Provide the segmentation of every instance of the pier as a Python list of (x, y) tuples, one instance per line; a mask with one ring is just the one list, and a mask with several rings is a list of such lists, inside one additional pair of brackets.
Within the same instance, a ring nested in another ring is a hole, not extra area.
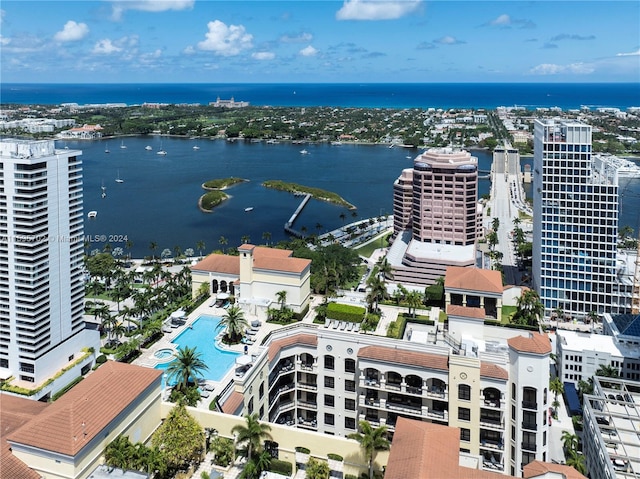
[(293, 225), (301, 212), (310, 200), (312, 196), (311, 194), (306, 194), (301, 202), (297, 208), (287, 222), (285, 223), (284, 228), (285, 232), (292, 235), (296, 237), (302, 238), (304, 237), (303, 233), (297, 230), (293, 229)]

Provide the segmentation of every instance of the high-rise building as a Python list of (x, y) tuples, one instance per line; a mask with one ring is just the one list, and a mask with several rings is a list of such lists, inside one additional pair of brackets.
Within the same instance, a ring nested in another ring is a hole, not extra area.
[(12, 375), (18, 384), (37, 386), (74, 360), (84, 347), (99, 348), (99, 332), (86, 330), (83, 317), (84, 303), (83, 264), (83, 192), (81, 151), (65, 149), (57, 150), (51, 140), (35, 141), (3, 138), (0, 142), (0, 303), (0, 371), (5, 377)]
[(532, 274), (534, 287), (539, 293), (547, 314), (558, 309), (575, 316), (606, 312), (625, 313), (627, 305), (620, 293), (621, 284), (617, 282), (616, 266), (618, 222), (618, 186), (617, 175), (609, 170), (594, 168), (592, 161), (592, 126), (574, 121), (546, 119), (535, 121), (534, 144), (533, 196), (534, 202), (533, 255)]
[(476, 242), (481, 234), (481, 212), (478, 202), (478, 160), (467, 152), (449, 148), (429, 149), (416, 158), (412, 169), (405, 169), (394, 184), (394, 243), (387, 257), (393, 268), (394, 281), (410, 284), (429, 285), (444, 275), (447, 266), (471, 266), (476, 264)]

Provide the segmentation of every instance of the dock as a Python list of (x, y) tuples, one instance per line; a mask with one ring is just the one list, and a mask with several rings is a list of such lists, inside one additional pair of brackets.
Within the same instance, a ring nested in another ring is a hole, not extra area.
[(303, 233), (297, 230), (293, 229), (293, 225), (297, 219), (299, 215), (310, 200), (312, 196), (311, 194), (306, 194), (297, 208), (287, 222), (285, 223), (284, 228), (285, 232), (292, 235), (296, 237), (302, 238), (304, 237)]

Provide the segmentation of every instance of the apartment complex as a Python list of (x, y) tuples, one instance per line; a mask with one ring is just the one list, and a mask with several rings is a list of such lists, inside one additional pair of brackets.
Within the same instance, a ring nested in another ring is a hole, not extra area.
[[(546, 460), (548, 444), (547, 397), (550, 345), (547, 336), (502, 328), (487, 328), (484, 337), (476, 339), (476, 347), (463, 348), (461, 343), (440, 333), (434, 343), (395, 340), (305, 324), (298, 324), (273, 332), (260, 352), (252, 356), (252, 366), (220, 399), (222, 410), (230, 414), (258, 413), (262, 419), (276, 424), (343, 437), (356, 431), (360, 420), (368, 420), (373, 426), (386, 425), (392, 434), (400, 417), (460, 428), (460, 450), (476, 457), (482, 469), (521, 477), (523, 467), (534, 460)], [(471, 311), (466, 319), (482, 323), (482, 319), (471, 317)]]
[(3, 138), (0, 142), (0, 174), (2, 178), (0, 198), (0, 370), (3, 378), (14, 377), (14, 384), (28, 388), (36, 386), (76, 359), (84, 346), (99, 350), (99, 332), (86, 330), (83, 317), (84, 305), (83, 265), (83, 204), (81, 151), (69, 150), (56, 150), (52, 140), (36, 141)]
[(534, 121), (534, 160), (533, 183), (534, 212), (532, 277), (534, 287), (539, 293), (548, 315), (557, 308), (572, 315), (585, 316), (592, 312), (625, 313), (630, 306), (630, 286), (617, 281), (618, 185), (617, 174), (603, 168), (599, 170), (594, 169), (592, 161), (592, 126), (573, 121), (546, 119)]
[(589, 475), (592, 479), (625, 479), (638, 478), (640, 469), (640, 382), (609, 378), (594, 377), (594, 390), (592, 395), (585, 395), (583, 409), (583, 451)]
[(394, 218), (394, 241), (387, 257), (392, 266), (394, 279), (405, 284), (431, 285), (444, 274), (447, 266), (471, 266), (476, 264), (476, 243), (481, 234), (481, 212), (478, 202), (478, 160), (465, 151), (442, 148), (429, 150), (416, 157), (413, 168), (404, 170), (394, 184), (393, 214)]

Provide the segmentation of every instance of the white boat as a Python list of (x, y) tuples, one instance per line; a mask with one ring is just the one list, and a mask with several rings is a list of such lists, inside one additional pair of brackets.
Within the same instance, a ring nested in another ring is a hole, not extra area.
[(110, 150), (108, 149), (108, 145), (105, 149), (105, 153), (110, 153)]
[(118, 172), (116, 180), (115, 178), (116, 183), (124, 183), (124, 181), (121, 177), (120, 179), (119, 169)]
[(331, 142), (332, 145), (337, 146), (341, 146), (342, 144), (342, 142), (340, 141), (335, 141)]
[(102, 192), (101, 193), (101, 197), (104, 198), (107, 196), (106, 193), (106, 188), (103, 183), (101, 187)]
[(194, 150), (198, 150), (201, 148), (197, 145), (195, 145), (191, 148)]
[(309, 152), (305, 149), (301, 150), (300, 153), (304, 155), (309, 154)]
[(124, 145), (124, 143), (122, 140), (120, 147), (122, 149), (126, 149), (127, 147), (128, 146)]
[(244, 209), (245, 212), (249, 212), (253, 210), (255, 208), (253, 207), (248, 207)]
[(88, 216), (89, 219), (93, 219), (96, 218), (97, 214), (97, 211), (93, 210), (91, 211), (89, 211), (87, 216)]
[(152, 150), (152, 147), (150, 145), (146, 145), (148, 146), (145, 146), (145, 150), (150, 151)]
[(157, 154), (160, 155), (166, 155), (167, 153), (167, 152), (161, 149), (162, 150), (157, 151)]

